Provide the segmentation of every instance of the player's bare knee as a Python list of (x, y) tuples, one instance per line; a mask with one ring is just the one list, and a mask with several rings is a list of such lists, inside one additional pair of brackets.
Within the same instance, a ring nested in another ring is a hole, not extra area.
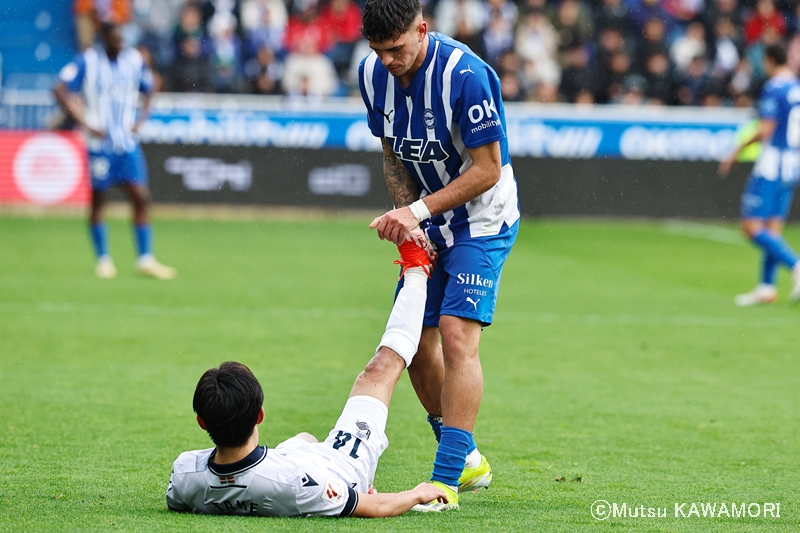
[(294, 436), (297, 438), (305, 441), (311, 443), (317, 443), (319, 442), (317, 438), (309, 433), (305, 432), (301, 432)]
[(362, 374), (367, 377), (384, 376), (394, 373), (400, 373), (405, 367), (405, 361), (392, 349), (382, 346), (368, 364)]
[(756, 235), (763, 229), (763, 224), (757, 221), (751, 220), (743, 220), (740, 225), (740, 227), (744, 235), (749, 239), (753, 238)]

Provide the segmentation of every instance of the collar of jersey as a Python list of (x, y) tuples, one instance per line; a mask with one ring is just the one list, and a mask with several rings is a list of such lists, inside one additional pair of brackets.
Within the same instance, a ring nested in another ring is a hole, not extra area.
[(425, 60), (413, 77), (411, 82), (407, 88), (403, 88), (395, 78), (394, 82), (398, 91), (405, 95), (410, 95), (416, 93), (419, 87), (424, 81), (427, 69), (433, 57), (434, 51), (436, 47), (435, 44), (436, 39), (429, 33), (428, 35), (429, 39), (428, 48)]
[(218, 475), (234, 475), (244, 471), (254, 466), (263, 461), (267, 454), (267, 446), (257, 446), (248, 456), (234, 463), (226, 464), (218, 464), (213, 462), (216, 453), (216, 449), (210, 454), (208, 461), (209, 470)]

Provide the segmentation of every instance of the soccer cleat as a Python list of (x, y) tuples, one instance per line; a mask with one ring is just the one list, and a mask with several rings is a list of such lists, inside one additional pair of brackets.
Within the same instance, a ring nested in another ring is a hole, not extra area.
[(431, 258), (433, 254), (433, 247), (423, 231), (419, 229), (416, 229), (411, 231), (403, 242), (398, 248), (402, 259), (393, 262), (402, 266), (400, 277), (401, 279), (408, 268), (418, 267), (422, 267), (429, 278), (433, 268)]
[(451, 487), (438, 481), (432, 481), (431, 483), (438, 488), (444, 491), (448, 499), (448, 503), (444, 503), (436, 500), (423, 504), (418, 504), (411, 508), (411, 510), (419, 512), (440, 512), (459, 509), (458, 498), (458, 493)]
[[(745, 307), (766, 304), (773, 304), (777, 299), (777, 291), (773, 286), (761, 284), (749, 292), (737, 295), (734, 300), (735, 304), (740, 307)], [(798, 298), (800, 298), (800, 291), (798, 291)], [(792, 295), (796, 292), (793, 290)]]
[(158, 279), (167, 280), (174, 279), (177, 275), (177, 271), (175, 268), (163, 265), (151, 256), (147, 258), (137, 261), (136, 270), (145, 275), (151, 276)]
[(475, 468), (465, 468), (462, 473), (459, 479), (459, 492), (477, 491), (477, 489), (484, 488), (488, 489), (493, 477), (491, 467), (486, 458), (481, 454), (481, 462), (479, 466)]
[(106, 256), (98, 260), (95, 270), (95, 274), (97, 278), (104, 279), (111, 279), (115, 278), (117, 274), (117, 270), (111, 258)]

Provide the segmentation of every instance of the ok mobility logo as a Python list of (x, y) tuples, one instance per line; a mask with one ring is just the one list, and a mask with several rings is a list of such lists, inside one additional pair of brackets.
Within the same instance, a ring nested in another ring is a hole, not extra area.
[(478, 125), (470, 129), (472, 134), (488, 128), (497, 127), (501, 127), (502, 125), (499, 119), (499, 115), (493, 97), (488, 100), (483, 99), (482, 105), (473, 105), (468, 110), (468, 117), (471, 123)]

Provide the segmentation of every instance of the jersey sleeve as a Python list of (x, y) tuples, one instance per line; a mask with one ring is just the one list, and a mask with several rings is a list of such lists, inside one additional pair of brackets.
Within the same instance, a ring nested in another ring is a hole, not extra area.
[(59, 73), (59, 80), (64, 83), (71, 92), (77, 92), (81, 90), (85, 76), (86, 70), (86, 62), (83, 55), (79, 53), (74, 60), (63, 67)]
[(351, 516), (358, 502), (358, 493), (339, 478), (326, 477), (318, 473), (314, 483), (305, 483), (298, 488), (297, 495), (298, 510), (304, 515), (343, 517)]
[[(372, 104), (370, 101), (367, 90), (367, 81), (365, 78), (366, 66), (366, 62), (370, 60), (370, 56), (365, 57), (359, 65), (358, 73), (359, 87), (363, 101), (367, 110), (367, 120), (370, 131), (376, 137), (383, 137), (383, 124), (376, 121), (375, 114)], [(369, 80), (369, 84), (372, 84), (372, 80)]]
[(454, 97), (453, 105), (453, 119), (459, 126), (464, 145), (468, 148), (474, 148), (504, 139), (506, 135), (500, 113), (502, 106), (500, 99), (499, 81), (493, 71), (478, 59), (466, 55), (460, 61), (451, 74), (453, 86), (459, 89)]
[(759, 118), (764, 119), (777, 119), (778, 110), (779, 108), (777, 91), (772, 86), (768, 84), (762, 90), (759, 102)]
[(191, 510), (190, 506), (181, 500), (181, 498), (176, 488), (174, 481), (175, 474), (174, 470), (170, 477), (170, 479), (166, 494), (166, 502), (169, 510), (177, 512), (186, 512)]

